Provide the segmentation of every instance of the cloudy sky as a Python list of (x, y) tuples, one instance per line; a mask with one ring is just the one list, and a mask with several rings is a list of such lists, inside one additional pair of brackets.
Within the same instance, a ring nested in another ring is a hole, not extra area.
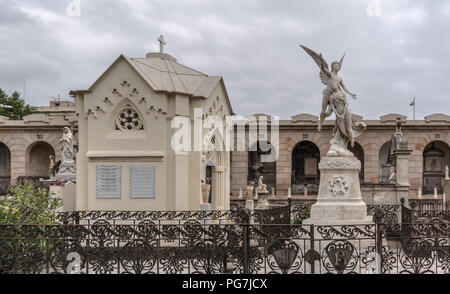
[(417, 119), (432, 113), (450, 113), (449, 76), (450, 70), (450, 1), (442, 0), (338, 0), (293, 1), (257, 0), (157, 0), (148, 1), (140, 0), (78, 0), (26, 1), (0, 0), (0, 87), (8, 92), (17, 91), (22, 92), (26, 83), (26, 101), (34, 105), (47, 105), (51, 97), (69, 98), (68, 93), (70, 89), (85, 89), (122, 53), (130, 57), (144, 57), (146, 52), (160, 50), (156, 38), (163, 33), (167, 42), (165, 50), (183, 64), (210, 75), (223, 75), (235, 114), (266, 113), (286, 118), (298, 113), (319, 114), (322, 85), (319, 80), (317, 66), (297, 45), (303, 44), (323, 54), (329, 62), (340, 58), (343, 53), (347, 53), (341, 74), (347, 87), (358, 95), (358, 100), (351, 102), (351, 109), (366, 119), (376, 119), (383, 114), (397, 112), (412, 118), (412, 109), (409, 105), (413, 97), (417, 96)]

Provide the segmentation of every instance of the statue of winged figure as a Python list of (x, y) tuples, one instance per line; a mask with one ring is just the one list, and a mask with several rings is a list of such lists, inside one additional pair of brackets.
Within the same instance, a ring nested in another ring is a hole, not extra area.
[(326, 86), (322, 93), (322, 105), (318, 129), (320, 132), (325, 118), (334, 113), (336, 117), (334, 132), (334, 136), (330, 143), (331, 146), (327, 156), (339, 156), (346, 157), (353, 156), (352, 152), (348, 150), (347, 145), (354, 146), (355, 138), (360, 135), (362, 130), (366, 129), (366, 124), (362, 122), (355, 122), (350, 111), (345, 93), (349, 94), (353, 99), (357, 98), (356, 94), (350, 92), (344, 84), (342, 79), (338, 74), (342, 67), (345, 53), (339, 61), (335, 61), (331, 63), (331, 69), (329, 69), (327, 62), (322, 56), (314, 51), (302, 45), (300, 45), (312, 58), (319, 67), (320, 71), (320, 80)]

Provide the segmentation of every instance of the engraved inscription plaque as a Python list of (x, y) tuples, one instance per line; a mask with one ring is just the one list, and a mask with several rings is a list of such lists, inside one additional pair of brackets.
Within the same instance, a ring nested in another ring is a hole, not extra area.
[(130, 166), (130, 198), (155, 198), (155, 165), (136, 165), (134, 166)]
[(96, 165), (96, 198), (121, 198), (121, 166), (117, 165)]

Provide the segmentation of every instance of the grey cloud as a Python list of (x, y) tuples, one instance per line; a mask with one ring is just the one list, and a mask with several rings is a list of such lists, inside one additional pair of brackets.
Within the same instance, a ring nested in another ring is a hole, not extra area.
[(357, 101), (350, 101), (352, 110), (369, 119), (375, 119), (388, 112), (399, 112), (411, 117), (410, 99), (417, 96), (417, 117), (437, 112), (449, 113), (446, 74), (450, 65), (448, 54), (449, 50), (450, 6), (446, 1), (381, 0), (381, 16), (367, 16), (366, 9), (369, 1), (282, 1), (245, 0), (241, 1), (144, 1), (139, 0), (131, 1), (81, 0), (81, 17), (66, 16), (66, 5), (72, 1), (0, 1), (0, 87), (9, 91), (22, 89), (24, 80), (27, 80), (27, 101), (33, 104), (47, 104), (49, 98), (60, 94), (66, 98), (69, 90), (88, 87), (113, 61), (121, 53), (133, 57), (143, 57), (146, 52), (158, 50), (157, 35), (164, 34), (167, 41), (166, 51), (177, 58), (179, 62), (208, 74), (223, 76), (235, 113), (242, 115), (263, 112), (286, 118), (299, 112), (318, 113), (323, 85), (318, 80), (318, 69), (309, 57), (297, 46), (301, 43), (320, 52), (330, 61), (338, 59), (343, 53), (347, 53), (342, 73), (346, 85), (359, 96)]

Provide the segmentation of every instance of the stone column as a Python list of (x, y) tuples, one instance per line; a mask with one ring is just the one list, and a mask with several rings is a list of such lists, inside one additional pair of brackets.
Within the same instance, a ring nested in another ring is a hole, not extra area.
[(398, 204), (400, 203), (400, 199), (404, 198), (406, 201), (405, 205), (409, 204), (408, 203), (409, 189), (410, 185), (409, 180), (409, 156), (412, 152), (412, 150), (404, 149), (398, 149), (393, 152), (395, 157), (396, 167), (396, 187), (397, 191), (396, 196), (396, 203)]
[(224, 180), (224, 176), (225, 168), (222, 166), (216, 166), (213, 170), (212, 189), (213, 187), (212, 196), (212, 202), (213, 210), (224, 210), (225, 208), (225, 189), (224, 189), (226, 184)]
[(397, 185), (405, 186), (409, 186), (409, 175), (408, 171), (409, 155), (411, 154), (412, 150), (407, 150), (399, 149), (401, 150), (396, 150), (395, 149), (394, 154), (396, 158), (396, 181)]
[(174, 172), (172, 180), (174, 187), (173, 210), (189, 210), (189, 172), (190, 168), (189, 163), (189, 153), (182, 151), (180, 152), (174, 152), (174, 163), (172, 167)]

